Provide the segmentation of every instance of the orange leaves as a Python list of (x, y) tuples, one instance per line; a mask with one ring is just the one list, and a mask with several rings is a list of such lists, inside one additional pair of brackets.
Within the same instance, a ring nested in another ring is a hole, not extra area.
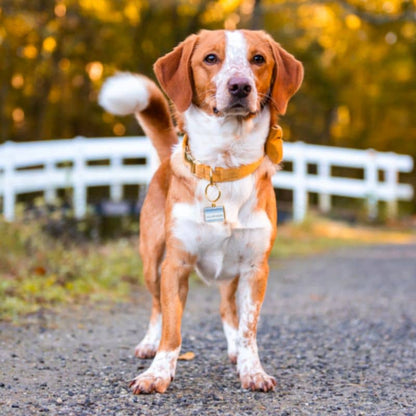
[(190, 361), (194, 359), (195, 357), (195, 353), (190, 351), (189, 351), (182, 354), (178, 357), (178, 360), (185, 361)]

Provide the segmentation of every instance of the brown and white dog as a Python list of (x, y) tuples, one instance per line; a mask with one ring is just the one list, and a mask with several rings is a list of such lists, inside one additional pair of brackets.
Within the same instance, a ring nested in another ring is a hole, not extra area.
[(303, 79), (303, 66), (263, 31), (204, 31), (189, 37), (172, 51), (158, 60), (154, 68), (158, 81), (176, 108), (179, 128), (186, 134), (186, 145), (177, 145), (177, 136), (165, 98), (153, 82), (144, 76), (122, 73), (106, 80), (98, 101), (109, 112), (122, 115), (134, 113), (158, 152), (161, 163), (150, 184), (140, 217), (140, 249), (146, 283), (154, 299), (148, 331), (135, 350), (136, 357), (154, 359), (149, 369), (136, 377), (130, 385), (135, 394), (165, 391), (173, 379), (181, 344), (181, 320), (187, 295), (189, 275), (193, 269), (207, 282), (218, 282), (221, 297), (220, 310), (231, 362), (236, 364), (243, 389), (273, 391), (276, 381), (264, 371), (259, 359), (256, 339), (257, 323), (265, 292), (268, 275), (268, 257), (275, 238), (277, 218), (275, 196), (271, 181), (277, 162), (266, 151), (271, 129), (276, 125), (278, 114), (284, 114), (289, 100), (298, 89)]

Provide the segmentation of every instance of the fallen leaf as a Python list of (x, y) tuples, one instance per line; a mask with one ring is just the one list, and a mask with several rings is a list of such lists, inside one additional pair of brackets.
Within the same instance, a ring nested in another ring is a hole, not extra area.
[(187, 352), (179, 356), (178, 359), (179, 360), (189, 361), (194, 359), (195, 357), (195, 353), (190, 351)]

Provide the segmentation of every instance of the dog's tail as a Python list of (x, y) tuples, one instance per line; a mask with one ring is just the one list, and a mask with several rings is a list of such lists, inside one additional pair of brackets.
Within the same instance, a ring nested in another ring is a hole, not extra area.
[(161, 161), (171, 155), (173, 147), (178, 141), (175, 129), (171, 117), (168, 103), (163, 94), (153, 81), (144, 76), (125, 72), (121, 72), (107, 79), (104, 83), (100, 92), (98, 100), (100, 105), (109, 112), (116, 115), (123, 115), (134, 114), (145, 133), (151, 140), (156, 150)]

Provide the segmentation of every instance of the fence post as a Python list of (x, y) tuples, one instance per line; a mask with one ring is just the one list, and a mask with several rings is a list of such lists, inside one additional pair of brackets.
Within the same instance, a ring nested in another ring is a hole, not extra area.
[[(119, 183), (115, 183), (115, 182), (110, 185), (110, 199), (113, 201), (121, 201), (123, 192), (123, 188), (121, 184)], [(110, 159), (111, 167), (109, 168), (115, 172), (122, 168), (123, 164), (122, 158), (118, 156), (115, 156)]]
[(396, 218), (398, 214), (397, 191), (398, 174), (398, 170), (396, 164), (396, 160), (397, 156), (394, 152), (390, 153), (391, 160), (388, 166), (385, 171), (385, 180), (388, 190), (389, 194), (387, 198), (387, 217), (390, 219)]
[[(51, 203), (55, 202), (56, 198), (56, 190), (52, 183), (47, 183), (44, 195), (46, 203)], [(48, 160), (45, 165), (45, 169), (49, 178), (54, 178), (55, 173), (56, 175), (55, 168), (55, 161), (53, 160)]]
[[(318, 173), (320, 180), (325, 184), (328, 182), (331, 173), (330, 164), (328, 160), (322, 160), (318, 165)], [(331, 195), (324, 191), (325, 192), (319, 193), (318, 198), (319, 208), (322, 213), (328, 213), (331, 209)], [(325, 190), (325, 185), (323, 187)]]
[(86, 204), (87, 194), (85, 184), (85, 162), (83, 153), (83, 144), (84, 138), (78, 135), (74, 140), (74, 145), (77, 149), (76, 155), (74, 159), (74, 165), (72, 173), (72, 179), (74, 192), (73, 195), (73, 202), (75, 217), (80, 218), (84, 217), (86, 213)]
[(377, 160), (377, 152), (373, 149), (369, 149), (367, 152), (367, 161), (364, 172), (364, 179), (366, 184), (367, 194), (367, 206), (368, 218), (373, 221), (378, 215), (378, 204), (377, 185), (378, 179)]
[(296, 182), (294, 187), (293, 194), (293, 220), (296, 222), (301, 222), (305, 219), (307, 208), (308, 201), (307, 201), (306, 174), (305, 145), (303, 142), (297, 142), (296, 145), (297, 152), (293, 161), (293, 168)]
[(15, 217), (15, 208), (16, 196), (14, 188), (14, 159), (13, 155), (14, 151), (14, 142), (7, 141), (4, 145), (5, 156), (4, 173), (4, 185), (3, 204), (3, 208), (4, 218), (8, 221), (13, 221)]

